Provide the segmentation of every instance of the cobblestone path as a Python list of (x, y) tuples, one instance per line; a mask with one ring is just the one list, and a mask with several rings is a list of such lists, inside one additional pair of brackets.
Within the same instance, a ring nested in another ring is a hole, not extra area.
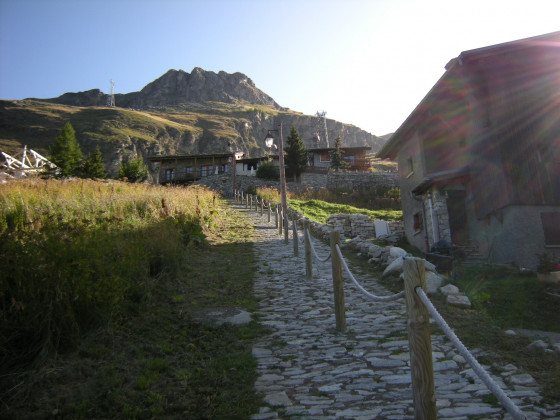
[[(339, 333), (335, 330), (334, 301), (332, 290), (331, 263), (314, 263), (313, 278), (306, 281), (304, 250), (300, 243), (300, 257), (294, 257), (291, 235), (289, 244), (285, 244), (273, 222), (241, 205), (233, 205), (253, 219), (256, 228), (255, 241), (259, 266), (254, 288), (259, 302), (259, 321), (270, 328), (271, 333), (253, 346), (253, 354), (258, 364), (257, 391), (264, 395), (265, 406), (252, 416), (253, 420), (276, 419), (414, 419), (406, 323), (406, 308), (404, 299), (386, 303), (372, 302), (345, 279), (347, 333)], [(432, 335), (432, 340), (438, 415), (439, 419), (512, 418), (502, 407), (483, 402), (491, 394), (445, 337)], [(512, 365), (494, 367), (492, 376), (529, 418), (548, 418), (560, 416), (560, 406), (543, 408), (534, 407), (533, 403), (540, 400), (539, 389), (532, 378)], [(377, 295), (392, 294), (369, 276), (350, 265), (352, 271), (366, 289)], [(321, 257), (327, 255), (331, 248), (314, 238), (315, 249)]]

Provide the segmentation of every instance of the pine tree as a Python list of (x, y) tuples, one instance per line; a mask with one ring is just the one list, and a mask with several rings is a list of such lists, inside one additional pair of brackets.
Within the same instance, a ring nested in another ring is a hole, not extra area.
[(288, 168), (289, 173), (294, 177), (294, 181), (299, 181), (301, 174), (307, 166), (307, 151), (296, 127), (292, 125), (290, 134), (287, 139), (287, 148), (285, 161)]
[(127, 162), (123, 160), (119, 169), (118, 175), (120, 179), (125, 178), (130, 182), (143, 181), (147, 178), (147, 169), (143, 162), (142, 157), (137, 159), (132, 159)]
[(49, 160), (55, 164), (59, 168), (58, 175), (64, 177), (79, 175), (78, 174), (80, 169), (82, 157), (83, 156), (80, 148), (75, 136), (75, 131), (69, 122), (64, 125), (59, 134), (56, 138), (54, 144), (51, 145), (49, 149)]
[(331, 154), (330, 168), (335, 170), (344, 169), (350, 166), (344, 161), (343, 157), (343, 153), (341, 149), (342, 141), (339, 135), (335, 140), (335, 151)]
[(101, 153), (99, 147), (97, 147), (93, 154), (89, 154), (83, 164), (82, 175), (85, 178), (96, 178), (103, 179), (107, 177), (107, 175), (105, 171)]

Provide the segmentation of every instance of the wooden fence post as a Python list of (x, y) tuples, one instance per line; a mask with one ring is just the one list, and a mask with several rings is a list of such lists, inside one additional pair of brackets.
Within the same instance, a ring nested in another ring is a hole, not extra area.
[(305, 245), (305, 249), (306, 271), (306, 278), (311, 280), (312, 276), (312, 257), (311, 244), (309, 240), (309, 221), (304, 219), (303, 225), (303, 229)]
[(255, 207), (254, 209), (257, 214), (258, 212), (258, 196), (255, 195)]
[(261, 198), (260, 207), (260, 216), (263, 216), (264, 204), (264, 198)]
[(437, 415), (432, 353), (429, 313), (416, 293), (415, 288), (420, 287), (426, 292), (425, 261), (419, 258), (406, 258), (403, 265), (404, 273), (404, 281), (408, 318), (407, 322), (408, 328), (411, 373), (415, 419), (436, 419)]
[(295, 218), (292, 220), (293, 228), (293, 246), (294, 256), (299, 256), (299, 243), (298, 245), (299, 239), (297, 231), (297, 224)]
[(276, 207), (275, 212), (275, 228), (278, 229), (278, 219), (279, 215), (278, 211), (278, 207)]
[(277, 211), (279, 211), (279, 216), (278, 233), (280, 235), (282, 235), (283, 221), (283, 213), (281, 208)]
[(340, 247), (340, 233), (332, 231), (330, 235), (332, 270), (333, 286), (335, 305), (336, 329), (340, 332), (345, 332), (346, 330), (345, 307), (343, 281), (342, 272), (342, 265), (336, 249), (337, 243)]
[(271, 205), (270, 201), (267, 202), (268, 218), (268, 223), (270, 223), (271, 219)]
[(249, 194), (246, 194), (245, 207), (247, 210), (249, 203)]
[(289, 220), (287, 212), (284, 216), (284, 243), (287, 244), (288, 244), (289, 240)]

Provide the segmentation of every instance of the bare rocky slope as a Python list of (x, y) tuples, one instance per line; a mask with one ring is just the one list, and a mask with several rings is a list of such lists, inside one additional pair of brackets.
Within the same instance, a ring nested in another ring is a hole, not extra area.
[[(296, 126), (307, 148), (316, 147), (315, 133), (319, 132), (324, 140), (324, 123), (318, 117), (302, 114), (280, 106), (269, 96), (257, 88), (250, 78), (241, 73), (211, 72), (196, 67), (190, 74), (181, 70), (170, 70), (138, 92), (115, 95), (116, 107), (106, 107), (108, 95), (96, 89), (83, 92), (67, 93), (52, 99), (0, 100), (0, 150), (12, 154), (20, 150), (24, 144), (45, 155), (63, 125), (69, 121), (76, 131), (78, 141), (85, 154), (100, 146), (109, 173), (114, 176), (122, 157), (136, 156), (145, 158), (154, 155), (243, 152), (248, 156), (263, 156), (266, 151), (264, 140), (268, 129), (276, 128), (279, 121), (283, 123), (285, 139), (292, 125)], [(373, 151), (378, 151), (386, 141), (355, 126), (327, 119), (328, 136), (332, 145), (336, 136), (341, 136), (344, 146), (371, 146)], [(326, 146), (323, 140), (319, 146)]]

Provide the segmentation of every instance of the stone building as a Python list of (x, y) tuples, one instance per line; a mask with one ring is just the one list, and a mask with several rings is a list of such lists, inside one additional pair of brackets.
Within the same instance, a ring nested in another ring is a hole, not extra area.
[(423, 250), (431, 249), (441, 239), (467, 250), (475, 250), (482, 258), (495, 263), (512, 263), (522, 267), (536, 268), (539, 254), (546, 253), (560, 257), (560, 78), (560, 32), (463, 52), (447, 64), (445, 73), (408, 117), (378, 154), (382, 158), (397, 159), (406, 235), (410, 243)]

